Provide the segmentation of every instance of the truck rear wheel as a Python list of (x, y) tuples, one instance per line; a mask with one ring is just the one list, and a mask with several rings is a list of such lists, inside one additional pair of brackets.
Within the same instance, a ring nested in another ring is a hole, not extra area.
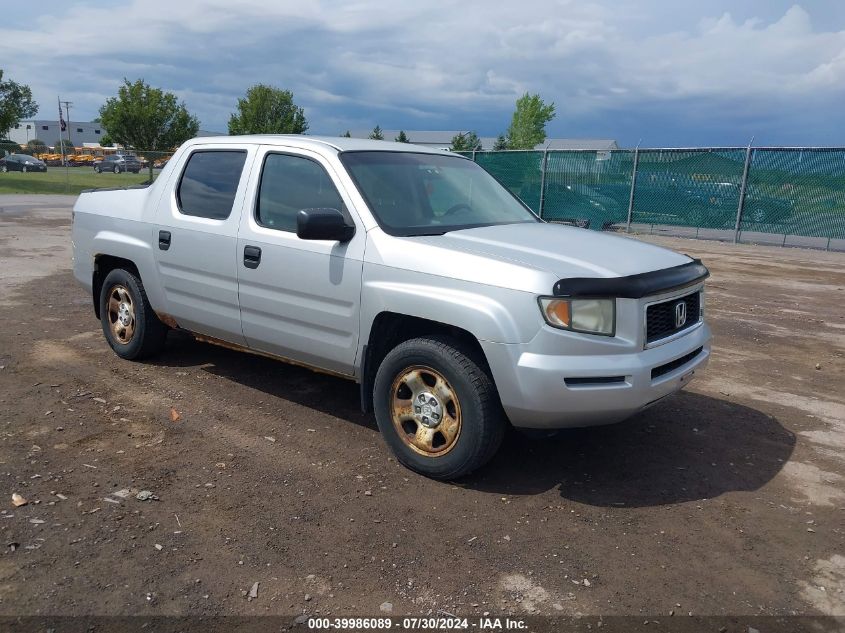
[(436, 479), (447, 480), (456, 479), (477, 469), (492, 458), (501, 443), (505, 427), (505, 420), (494, 384), (473, 351), (465, 348), (457, 341), (446, 337), (415, 338), (402, 343), (388, 353), (378, 369), (374, 386), (374, 408), (379, 429), (400, 463), (421, 474)]
[(99, 302), (102, 328), (107, 341), (117, 355), (128, 360), (137, 360), (151, 356), (159, 352), (163, 347), (168, 329), (158, 318), (152, 309), (147, 298), (140, 278), (132, 272), (122, 269), (115, 269), (108, 274), (102, 286)]

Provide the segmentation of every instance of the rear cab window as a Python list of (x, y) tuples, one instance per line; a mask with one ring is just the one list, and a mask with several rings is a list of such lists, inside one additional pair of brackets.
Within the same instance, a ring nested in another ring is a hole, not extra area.
[(184, 215), (225, 221), (231, 213), (247, 155), (247, 150), (215, 150), (195, 150), (189, 157), (181, 176), (176, 191), (178, 209)]

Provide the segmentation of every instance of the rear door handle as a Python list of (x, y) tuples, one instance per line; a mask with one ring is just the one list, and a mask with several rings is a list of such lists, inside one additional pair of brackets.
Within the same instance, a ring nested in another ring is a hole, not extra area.
[(259, 266), (261, 259), (261, 250), (259, 247), (251, 246), (244, 246), (244, 255), (243, 262), (245, 267), (253, 269), (257, 268)]
[(162, 230), (159, 233), (159, 249), (165, 251), (169, 249), (171, 244), (171, 232)]

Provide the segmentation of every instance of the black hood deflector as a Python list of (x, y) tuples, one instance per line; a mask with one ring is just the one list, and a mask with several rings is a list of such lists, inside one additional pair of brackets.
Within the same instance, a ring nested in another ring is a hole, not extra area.
[(701, 282), (709, 276), (709, 271), (698, 258), (689, 263), (665, 269), (621, 277), (605, 278), (573, 278), (560, 280), (554, 285), (553, 295), (563, 297), (598, 297), (639, 298), (671, 291)]

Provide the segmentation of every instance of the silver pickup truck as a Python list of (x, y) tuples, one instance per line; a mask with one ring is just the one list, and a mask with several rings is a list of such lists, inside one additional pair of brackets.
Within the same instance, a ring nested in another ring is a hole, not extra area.
[(122, 359), (141, 359), (161, 351), (169, 328), (187, 329), (201, 340), (271, 356), (359, 382), (363, 410), (373, 410), (381, 433), (401, 463), (432, 478), (453, 479), (472, 471), (494, 456), (508, 424), (531, 429), (553, 429), (619, 422), (682, 388), (708, 361), (710, 332), (704, 320), (704, 281), (709, 272), (700, 261), (632, 239), (543, 222), (475, 162), (444, 151), (380, 141), (300, 136), (248, 136), (193, 139), (182, 146), (150, 187), (84, 192), (75, 203), (73, 225), (74, 274), (90, 294), (108, 344)]

